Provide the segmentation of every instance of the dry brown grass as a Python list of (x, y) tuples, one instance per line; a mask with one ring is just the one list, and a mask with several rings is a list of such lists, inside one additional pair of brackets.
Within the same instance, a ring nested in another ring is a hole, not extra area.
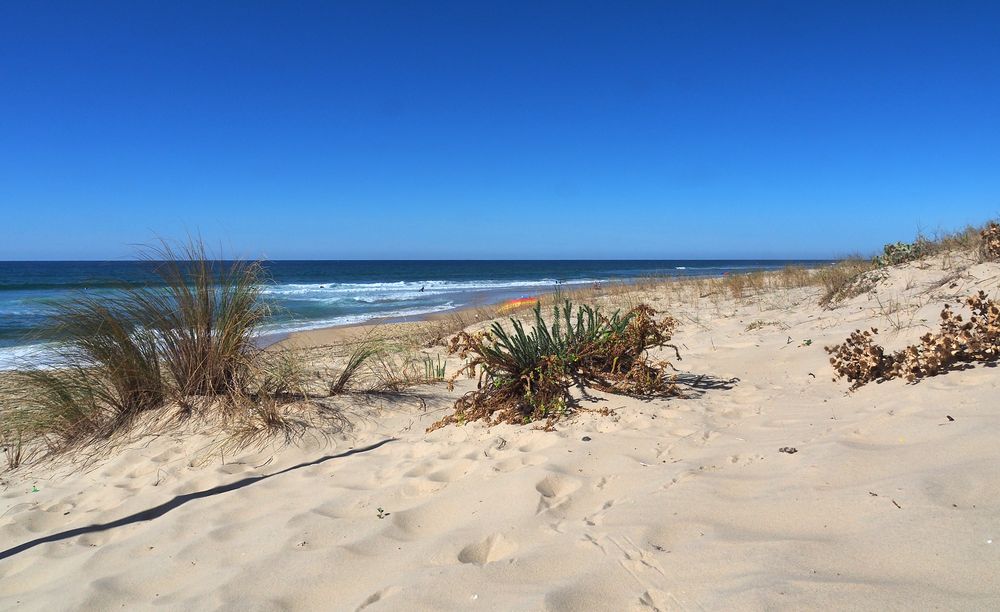
[(878, 279), (875, 267), (870, 261), (857, 256), (853, 256), (826, 267), (820, 268), (815, 275), (815, 280), (823, 289), (820, 299), (820, 305), (828, 305), (863, 294), (873, 289)]

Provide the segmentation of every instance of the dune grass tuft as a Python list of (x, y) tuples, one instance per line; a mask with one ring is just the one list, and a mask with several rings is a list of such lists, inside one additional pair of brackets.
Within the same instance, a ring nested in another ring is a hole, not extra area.
[(259, 262), (221, 262), (209, 259), (203, 243), (192, 241), (178, 249), (165, 242), (147, 253), (161, 286), (130, 287), (125, 291), (126, 315), (155, 333), (159, 355), (172, 380), (172, 388), (181, 403), (189, 398), (226, 395), (245, 387), (259, 351), (254, 344), (254, 334), (268, 315), (267, 306), (259, 299), (263, 270)]
[(349, 354), (346, 362), (338, 375), (330, 385), (329, 390), (330, 395), (336, 395), (344, 392), (350, 383), (357, 375), (361, 367), (373, 357), (379, 350), (377, 346), (371, 341), (366, 341), (357, 345)]
[(20, 439), (42, 438), (53, 451), (93, 437), (103, 437), (128, 424), (141, 412), (160, 407), (167, 396), (167, 386), (158, 357), (156, 336), (151, 330), (140, 325), (128, 312), (129, 301), (122, 297), (101, 299), (82, 294), (74, 301), (57, 306), (53, 315), (50, 333), (64, 340), (57, 357), (61, 367), (28, 369), (12, 374), (13, 386), (8, 396), (14, 408), (3, 415), (16, 430)]
[(142, 412), (180, 409), (179, 415), (215, 416), (235, 428), (260, 433), (290, 431), (280, 406), (309, 398), (302, 373), (292, 354), (267, 353), (255, 345), (256, 334), (269, 312), (259, 295), (264, 273), (259, 263), (211, 260), (201, 242), (192, 240), (177, 249), (167, 243), (144, 252), (153, 273), (148, 281), (121, 285), (112, 296), (96, 297), (83, 293), (55, 308), (48, 336), (58, 339), (60, 348), (55, 367), (29, 367), (7, 376), (0, 419), (5, 453), (11, 455), (28, 445), (56, 452), (81, 444), (110, 439), (115, 433), (128, 429)]

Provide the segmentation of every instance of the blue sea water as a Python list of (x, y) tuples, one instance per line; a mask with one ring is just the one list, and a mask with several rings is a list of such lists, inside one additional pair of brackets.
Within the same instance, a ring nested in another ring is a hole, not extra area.
[[(562, 285), (628, 280), (651, 276), (709, 276), (763, 269), (776, 269), (790, 264), (815, 265), (824, 262), (791, 260), (537, 261), (379, 261), (265, 261), (268, 280), (262, 288), (263, 298), (273, 306), (273, 314), (263, 332), (273, 334), (306, 329), (358, 323), (374, 319), (399, 319), (541, 293)], [(112, 294), (122, 282), (156, 282), (152, 272), (153, 263), (134, 261), (79, 261), (75, 262), (0, 262), (0, 369), (13, 367), (42, 353), (49, 340), (42, 333), (54, 305), (82, 294)]]

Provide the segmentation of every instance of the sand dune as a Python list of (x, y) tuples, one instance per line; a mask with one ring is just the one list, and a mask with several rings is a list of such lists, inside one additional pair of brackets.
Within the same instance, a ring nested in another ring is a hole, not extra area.
[(782, 290), (751, 300), (681, 295), (676, 288), (646, 297), (684, 322), (677, 336), (687, 398), (645, 401), (595, 392), (581, 404), (614, 410), (612, 417), (583, 411), (551, 433), (526, 427), (467, 425), (423, 433), (474, 381), (419, 387), (412, 395), (345, 405), (355, 427), (327, 444), (311, 441), (230, 456), (215, 455), (206, 435), (179, 432), (142, 442), (84, 472), (44, 464), (3, 476), (0, 516), (0, 608), (29, 610), (133, 608), (255, 610), (306, 609), (369, 610), (669, 610), (781, 608), (1000, 609), (1000, 409), (1000, 372), (982, 365), (909, 385), (897, 380), (847, 393), (847, 382), (834, 382), (824, 345), (840, 342), (856, 327), (878, 325), (888, 346), (904, 345), (935, 325), (942, 303), (981, 288), (998, 298), (999, 265), (977, 263), (954, 275), (954, 263), (935, 260), (895, 268), (873, 293), (822, 310), (815, 289)]

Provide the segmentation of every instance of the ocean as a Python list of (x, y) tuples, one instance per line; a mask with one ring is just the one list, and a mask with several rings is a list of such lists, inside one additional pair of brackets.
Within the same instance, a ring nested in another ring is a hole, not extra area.
[[(359, 323), (375, 319), (400, 320), (458, 308), (535, 295), (558, 287), (613, 281), (622, 281), (651, 276), (712, 276), (756, 270), (777, 269), (790, 264), (813, 266), (827, 262), (792, 260), (526, 261), (272, 261), (264, 263), (268, 278), (261, 292), (272, 308), (273, 314), (261, 333), (273, 337), (293, 331)], [(123, 282), (152, 282), (152, 263), (135, 261), (77, 261), (73, 262), (0, 262), (0, 370), (44, 359), (45, 350), (54, 340), (43, 333), (52, 307), (83, 292), (111, 294)]]

